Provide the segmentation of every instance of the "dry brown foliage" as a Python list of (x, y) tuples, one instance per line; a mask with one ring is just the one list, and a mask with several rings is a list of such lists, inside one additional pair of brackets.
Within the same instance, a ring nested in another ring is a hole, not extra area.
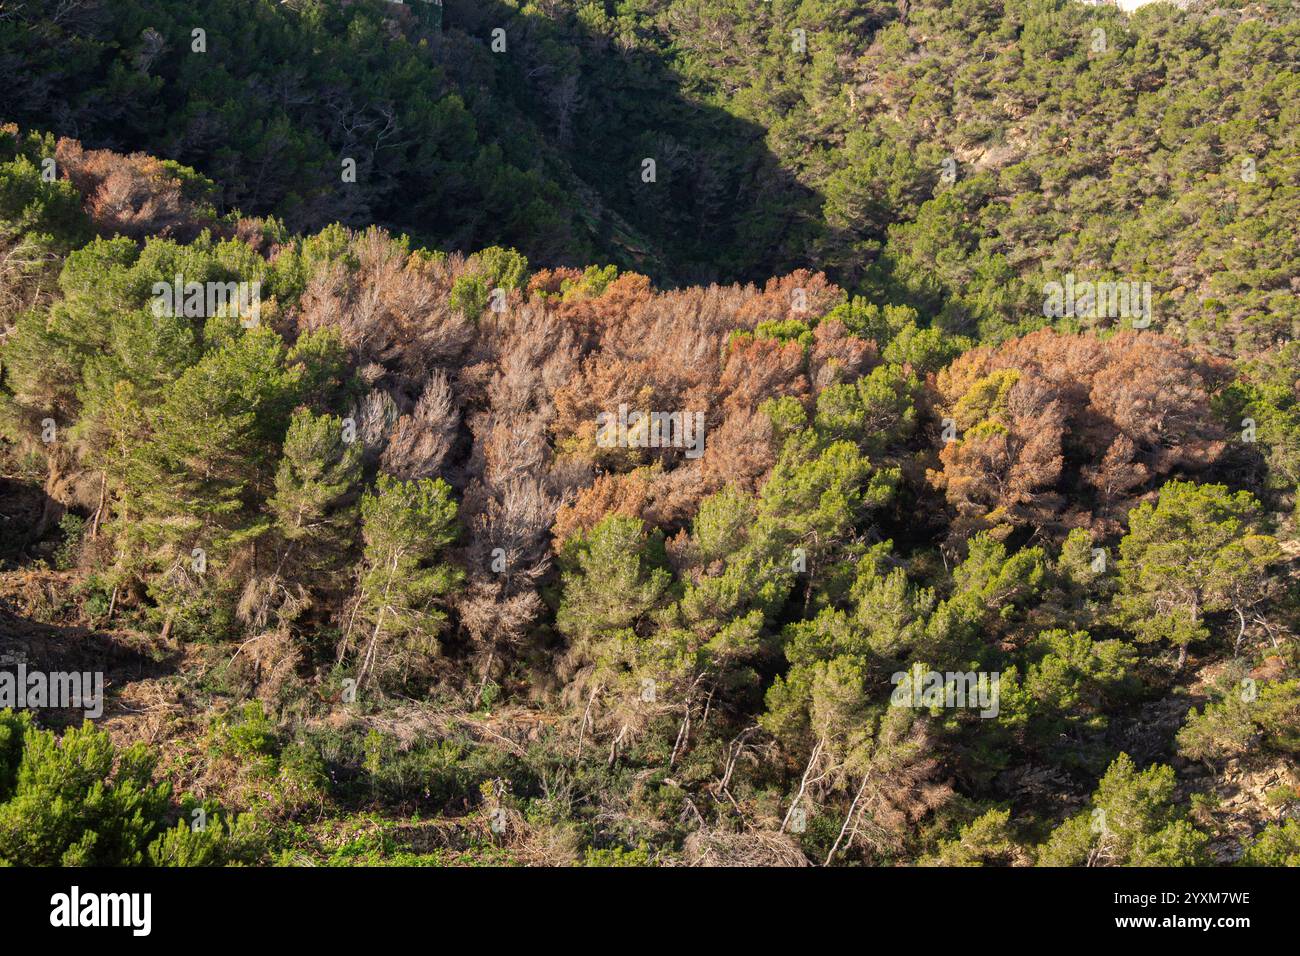
[[(775, 462), (769, 422), (757, 410), (768, 399), (789, 395), (808, 405), (821, 386), (864, 373), (876, 360), (875, 344), (850, 336), (838, 321), (818, 325), (811, 348), (771, 339), (731, 339), (735, 331), (751, 331), (761, 322), (818, 317), (842, 300), (842, 292), (821, 275), (802, 271), (770, 281), (762, 291), (753, 286), (697, 287), (655, 294), (643, 282), (612, 283), (602, 296), (561, 306), (557, 314), (578, 316), (580, 337), (594, 327), (600, 329), (599, 339), (584, 351), (577, 374), (555, 394), (555, 414), (550, 426), (558, 454), (567, 462), (578, 462), (598, 477), (558, 514), (553, 533), (557, 546), (572, 532), (590, 527), (610, 512), (638, 515), (672, 530), (690, 519), (702, 498), (731, 482), (752, 490)], [(623, 404), (629, 411), (704, 414), (705, 438), (702, 457), (688, 458), (684, 448), (597, 447), (598, 415), (616, 415)], [(566, 276), (547, 274), (535, 278), (533, 290), (555, 290)]]
[[(955, 418), (958, 439), (941, 446), (941, 469), (930, 476), (955, 511), (954, 534), (964, 536), (986, 527), (1004, 531), (1017, 527), (1056, 532), (1075, 526), (1090, 526), (1104, 533), (1115, 531), (1128, 508), (1172, 473), (1195, 474), (1211, 468), (1225, 452), (1226, 436), (1211, 410), (1211, 397), (1226, 380), (1230, 368), (1156, 333), (1128, 331), (1103, 339), (1088, 335), (1064, 335), (1045, 329), (995, 348), (983, 347), (967, 352), (937, 376), (939, 414)], [(982, 390), (991, 391), (990, 377), (1011, 369), (1017, 376), (1000, 404), (976, 399)]]
[(57, 167), (83, 196), (84, 209), (100, 232), (110, 235), (119, 234), (139, 240), (156, 235), (189, 242), (205, 228), (216, 228), (217, 222), (184, 198), (181, 184), (157, 158), (139, 152), (125, 156), (106, 150), (86, 150), (75, 140), (64, 138), (57, 142), (55, 156)]
[(359, 366), (374, 365), (383, 370), (386, 383), (413, 398), (423, 392), (427, 378), (435, 369), (457, 362), (475, 336), (474, 322), (449, 305), (451, 286), (466, 264), (460, 255), (443, 260), (411, 255), (381, 229), (372, 228), (353, 236), (349, 249), (356, 263), (337, 262), (312, 277), (302, 298), (297, 322), (301, 331), (327, 327), (337, 330)]

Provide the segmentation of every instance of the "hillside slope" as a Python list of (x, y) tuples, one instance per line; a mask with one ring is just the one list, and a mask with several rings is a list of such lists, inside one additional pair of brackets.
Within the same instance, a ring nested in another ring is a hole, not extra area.
[[(1152, 5), (1133, 15), (1068, 3), (660, 3), (447, 5), (439, 22), (429, 9), (374, 3), (101, 3), (28, 4), (0, 19), (0, 66), (19, 79), (14, 124), (0, 126), (0, 666), (103, 674), (104, 712), (78, 731), (79, 708), (0, 706), (0, 863), (101, 864), (1276, 865), (1300, 861), (1300, 533), (1300, 343), (1296, 342), (1295, 18), (1285, 4)], [(1106, 309), (1043, 309), (1096, 279), (1124, 283)], [(335, 178), (343, 157), (361, 147), (355, 184)], [(493, 23), (506, 22), (506, 51), (491, 52)], [(645, 152), (660, 158), (654, 183), (640, 177)], [(184, 39), (205, 19), (205, 54)], [(787, 45), (807, 21), (806, 53)]]

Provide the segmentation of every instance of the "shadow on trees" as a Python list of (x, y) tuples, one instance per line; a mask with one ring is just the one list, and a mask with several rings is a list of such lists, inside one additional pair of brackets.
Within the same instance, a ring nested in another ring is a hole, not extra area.
[[(0, 68), (15, 81), (7, 110), (23, 125), (81, 139), (87, 147), (146, 151), (193, 167), (218, 183), (217, 205), (252, 215), (277, 214), (293, 230), (314, 230), (336, 220), (356, 227), (377, 221), (430, 248), (469, 251), (493, 244), (514, 245), (538, 267), (612, 263), (646, 273), (661, 285), (737, 280), (756, 281), (809, 264), (826, 229), (817, 192), (799, 183), (766, 147), (764, 128), (687, 96), (677, 73), (652, 49), (626, 46), (567, 10), (546, 15), (499, 0), (445, 0), (445, 6), (366, 0), (350, 4), (201, 1), (181, 5), (157, 0), (90, 0), (73, 6), (36, 0), (0, 26)], [(343, 160), (356, 160), (356, 183), (342, 181)], [(192, 52), (194, 29), (205, 30), (206, 52)], [(492, 51), (493, 30), (505, 30), (506, 51)], [(654, 160), (655, 182), (644, 182), (645, 160)]]
[[(25, 618), (0, 605), (0, 669), (15, 674), (20, 663), (30, 672), (103, 674), (103, 718), (130, 711), (119, 698), (122, 688), (137, 681), (161, 678), (177, 671), (180, 659), (179, 651), (161, 652), (157, 644), (140, 635), (102, 632), (79, 626), (57, 626)], [(84, 710), (43, 707), (36, 711), (37, 722), (44, 727), (61, 730), (82, 724)]]

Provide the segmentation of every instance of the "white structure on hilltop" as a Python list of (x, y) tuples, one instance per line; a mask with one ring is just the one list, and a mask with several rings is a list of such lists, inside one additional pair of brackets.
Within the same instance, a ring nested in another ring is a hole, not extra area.
[(1092, 5), (1108, 5), (1117, 7), (1125, 12), (1129, 12), (1154, 2), (1169, 2), (1180, 7), (1185, 6), (1186, 0), (1082, 0), (1082, 2)]

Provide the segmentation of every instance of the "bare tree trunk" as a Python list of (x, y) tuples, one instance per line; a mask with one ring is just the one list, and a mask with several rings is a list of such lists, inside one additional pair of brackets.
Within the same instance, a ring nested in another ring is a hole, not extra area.
[(746, 737), (759, 728), (757, 724), (743, 730), (728, 746), (728, 757), (724, 769), (724, 773), (719, 784), (719, 788), (722, 792), (726, 792), (737, 762), (744, 748)]
[(858, 804), (865, 791), (870, 775), (870, 771), (864, 775), (862, 783), (851, 805), (848, 813), (834, 844), (829, 852), (824, 865), (829, 866), (836, 853), (845, 834), (848, 830), (855, 815)]
[(353, 630), (357, 612), (364, 599), (364, 594), (359, 594), (353, 599), (353, 603), (344, 637), (339, 644), (337, 658), (337, 662), (341, 663), (349, 645), (351, 634)]
[(784, 833), (794, 809), (798, 806), (804, 794), (811, 774), (825, 743), (824, 736), (817, 741), (801, 780), (799, 788), (782, 822), (779, 832)]
[(378, 615), (371, 639), (362, 660), (362, 664), (358, 676), (358, 686), (363, 681), (370, 666), (371, 661), (381, 629), (383, 619), (387, 608), (383, 607)]
[(389, 606), (389, 596), (393, 579), (398, 563), (399, 553), (395, 552), (392, 557), (389, 575), (385, 582), (383, 601), (378, 614), (370, 643), (363, 658), (361, 670), (358, 674), (358, 687), (360, 686), (368, 670), (381, 630), (382, 621)]
[(582, 750), (584, 733), (589, 720), (590, 713), (594, 700), (599, 692), (600, 688), (599, 683), (593, 687), (584, 711), (580, 728), (575, 758), (575, 762), (580, 762)]
[(90, 535), (91, 540), (97, 539), (97, 533), (105, 503), (106, 493), (106, 474), (101, 471), (101, 484), (99, 496), (98, 506), (93, 519)]
[(1272, 646), (1275, 650), (1279, 645), (1278, 638), (1273, 634), (1273, 629), (1269, 622), (1260, 616), (1255, 616), (1253, 620), (1263, 628), (1268, 636)]
[(690, 712), (691, 706), (691, 702), (689, 697), (685, 706), (686, 712), (680, 727), (670, 758), (670, 769), (674, 766), (685, 740), (689, 739), (691, 716)]
[(611, 743), (610, 753), (608, 761), (608, 766), (612, 768), (617, 757), (619, 746), (627, 731), (627, 725), (624, 725), (615, 739)]
[(478, 706), (490, 676), (490, 671), (495, 655), (495, 646), (489, 653), (488, 658), (483, 671), (483, 675), (474, 700), (474, 707)]

